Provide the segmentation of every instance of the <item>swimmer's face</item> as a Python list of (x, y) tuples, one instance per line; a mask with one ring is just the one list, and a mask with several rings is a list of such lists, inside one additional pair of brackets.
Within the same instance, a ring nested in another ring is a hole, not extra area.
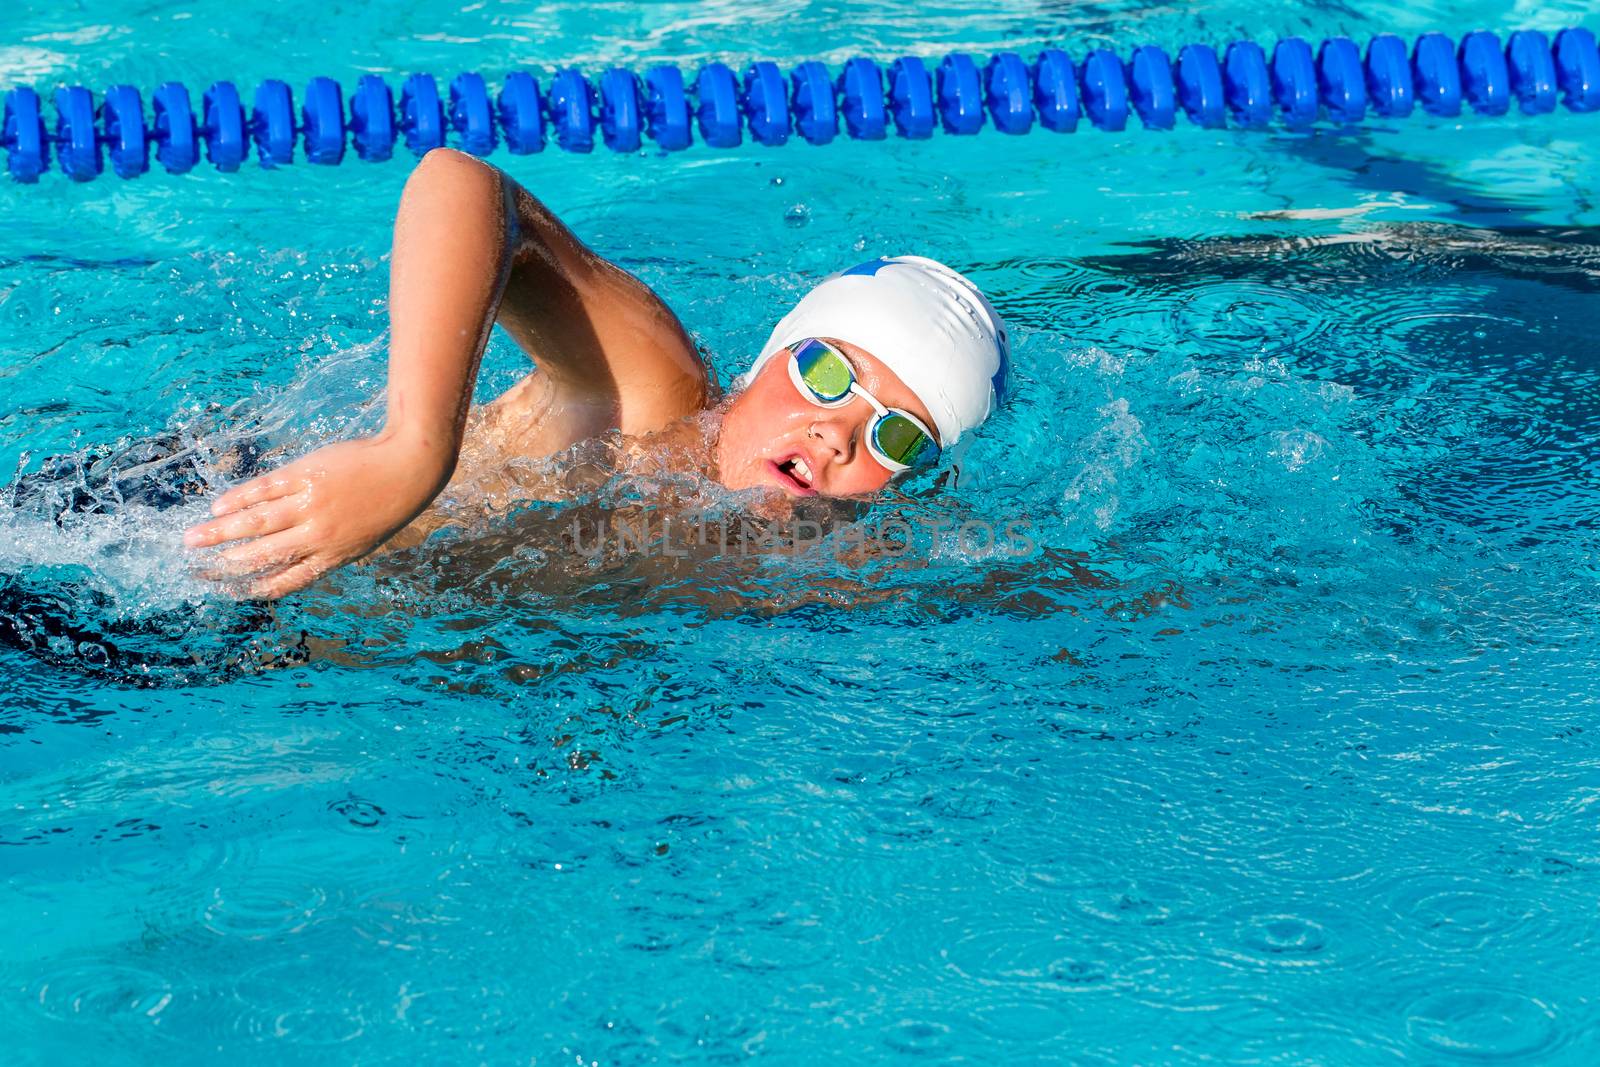
[[(789, 353), (785, 349), (768, 360), (752, 382), (734, 398), (724, 416), (716, 447), (721, 482), (733, 490), (767, 485), (797, 496), (852, 496), (868, 494), (882, 488), (894, 474), (872, 457), (863, 440), (874, 411), (870, 404), (858, 395), (842, 407), (824, 408), (812, 403), (798, 391), (788, 375)], [(825, 337), (844, 352), (854, 366), (860, 385), (887, 407), (905, 409), (931, 428), (935, 422), (922, 402), (896, 375), (863, 348)]]

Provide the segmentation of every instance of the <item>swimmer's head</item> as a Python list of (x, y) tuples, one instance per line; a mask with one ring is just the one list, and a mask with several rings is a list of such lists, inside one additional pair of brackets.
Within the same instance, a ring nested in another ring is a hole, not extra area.
[[(848, 496), (878, 490), (903, 468), (915, 468), (950, 452), (963, 435), (979, 426), (1004, 398), (1010, 344), (1003, 320), (974, 284), (956, 271), (924, 257), (904, 256), (869, 261), (828, 278), (806, 295), (778, 324), (757, 360), (734, 383), (737, 393), (725, 414), (717, 448), (722, 482), (735, 489), (768, 484), (798, 495)], [(851, 377), (855, 384), (837, 400), (830, 395)], [(926, 432), (929, 448), (921, 449), (918, 430)], [(843, 379), (837, 356), (851, 373)]]

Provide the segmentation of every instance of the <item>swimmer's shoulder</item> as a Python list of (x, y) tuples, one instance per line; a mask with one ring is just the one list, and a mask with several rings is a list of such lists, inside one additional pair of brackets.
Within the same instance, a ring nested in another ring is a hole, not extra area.
[(708, 405), (714, 390), (707, 366), (678, 316), (650, 286), (625, 268), (590, 249), (543, 203), (513, 182), (512, 197), (516, 214), (516, 244), (498, 321), (555, 384), (562, 405), (607, 405), (614, 411), (616, 427), (629, 434), (648, 433)]
[(608, 338), (616, 337), (615, 351), (608, 343), (606, 357), (621, 399), (620, 428), (624, 434), (637, 435), (653, 432), (680, 418), (704, 409), (714, 397), (714, 382), (705, 358), (674, 311), (650, 286), (618, 264), (602, 259), (619, 320), (635, 324), (631, 336), (606, 330)]

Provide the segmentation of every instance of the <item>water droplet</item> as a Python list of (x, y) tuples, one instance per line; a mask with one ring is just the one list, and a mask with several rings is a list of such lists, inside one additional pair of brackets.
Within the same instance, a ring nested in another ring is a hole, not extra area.
[(785, 214), (785, 221), (790, 227), (798, 228), (806, 226), (810, 218), (810, 210), (804, 203), (792, 205)]

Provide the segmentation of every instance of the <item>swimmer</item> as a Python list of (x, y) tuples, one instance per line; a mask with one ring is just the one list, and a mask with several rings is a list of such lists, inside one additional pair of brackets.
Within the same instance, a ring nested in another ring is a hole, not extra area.
[[(781, 319), (758, 357), (723, 398), (678, 317), (642, 281), (588, 249), (554, 214), (497, 168), (458, 151), (434, 149), (407, 180), (395, 222), (390, 277), (390, 345), (385, 426), (372, 436), (332, 444), (231, 488), (214, 500), (211, 518), (185, 532), (189, 548), (223, 546), (208, 563), (207, 576), (236, 583), (252, 599), (278, 599), (375, 550), (413, 545), (450, 520), (431, 505), (441, 494), (559, 501), (570, 491), (557, 478), (509, 474), (521, 461), (558, 454), (578, 443), (615, 431), (630, 448), (696, 467), (730, 489), (766, 488), (789, 497), (867, 497), (905, 472), (934, 468), (995, 409), (1004, 394), (1009, 340), (1000, 316), (970, 280), (933, 260), (912, 256), (873, 260), (824, 280)], [(484, 348), (496, 322), (533, 361), (536, 368), (492, 402), (474, 410), (469, 402)]]

